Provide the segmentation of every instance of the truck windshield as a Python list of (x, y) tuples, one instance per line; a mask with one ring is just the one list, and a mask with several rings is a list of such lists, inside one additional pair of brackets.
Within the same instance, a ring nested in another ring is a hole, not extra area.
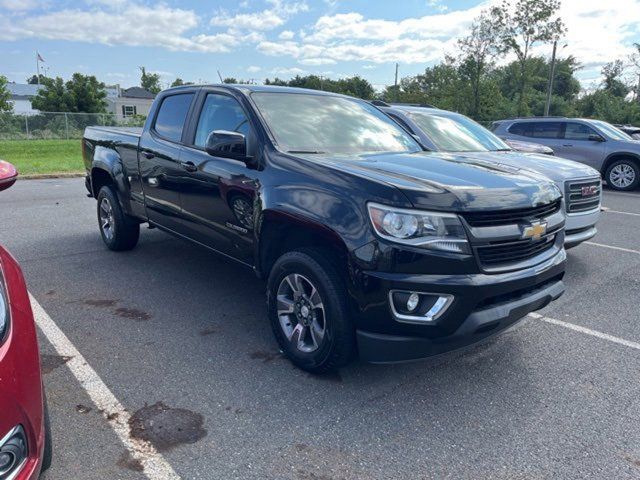
[(293, 153), (317, 153), (340, 154), (378, 152), (415, 152), (423, 150), (416, 141), (384, 114), (372, 106), (362, 101), (336, 96), (296, 93), (262, 92), (253, 92), (252, 98), (268, 125), (280, 149)]
[(487, 129), (474, 121), (462, 115), (446, 115), (408, 112), (409, 117), (413, 120), (440, 151), (454, 152), (499, 151), (511, 150), (511, 148)]

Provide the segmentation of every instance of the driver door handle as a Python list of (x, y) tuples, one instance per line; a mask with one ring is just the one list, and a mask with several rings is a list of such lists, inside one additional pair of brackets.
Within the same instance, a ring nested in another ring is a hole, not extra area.
[(196, 164), (191, 161), (183, 161), (185, 162), (180, 162), (180, 163), (186, 171), (191, 172), (196, 172), (198, 169), (196, 165)]
[(151, 151), (146, 150), (142, 151), (143, 156), (148, 159), (151, 159), (155, 157), (155, 154)]

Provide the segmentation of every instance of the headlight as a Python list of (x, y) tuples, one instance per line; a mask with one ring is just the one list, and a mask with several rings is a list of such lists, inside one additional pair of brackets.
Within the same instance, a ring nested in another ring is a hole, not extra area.
[(470, 250), (465, 231), (457, 215), (448, 213), (415, 210), (395, 208), (369, 202), (368, 207), (369, 215), (375, 231), (380, 237), (394, 242), (413, 246), (440, 250), (444, 251), (469, 254)]

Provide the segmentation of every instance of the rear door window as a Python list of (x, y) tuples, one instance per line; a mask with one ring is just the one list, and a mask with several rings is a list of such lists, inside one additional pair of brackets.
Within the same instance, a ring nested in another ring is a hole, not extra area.
[(533, 131), (531, 136), (534, 138), (538, 138), (557, 139), (562, 137), (562, 122), (533, 122)]
[(163, 100), (156, 118), (154, 126), (154, 130), (161, 136), (166, 139), (175, 142), (180, 142), (187, 115), (194, 95), (192, 92), (187, 94), (180, 94), (168, 96)]

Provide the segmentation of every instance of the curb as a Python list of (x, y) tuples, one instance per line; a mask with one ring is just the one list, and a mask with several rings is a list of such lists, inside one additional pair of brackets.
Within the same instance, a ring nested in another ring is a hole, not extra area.
[(67, 173), (59, 173), (43, 174), (39, 174), (19, 175), (17, 180), (33, 180), (46, 179), (69, 178), (79, 178), (85, 176), (85, 172), (71, 172)]

